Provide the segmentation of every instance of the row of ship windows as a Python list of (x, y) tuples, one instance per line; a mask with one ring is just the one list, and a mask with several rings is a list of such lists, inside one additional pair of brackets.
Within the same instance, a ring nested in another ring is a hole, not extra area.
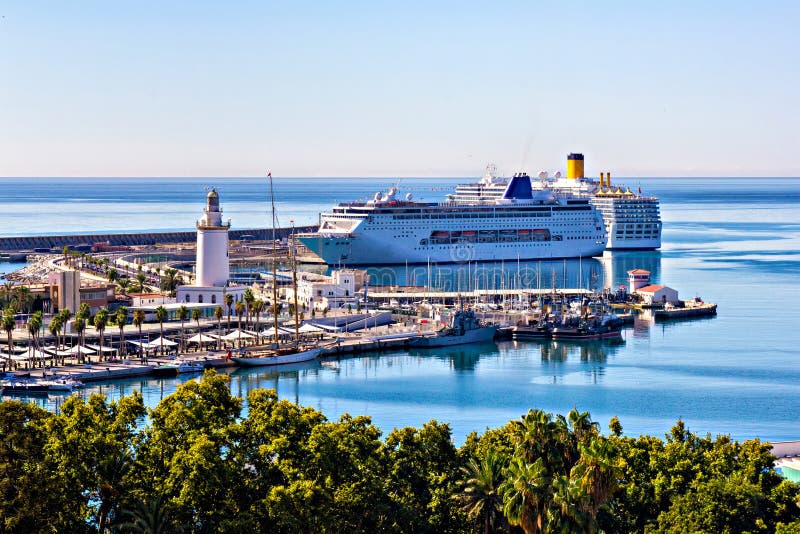
[[(373, 220), (368, 220), (365, 227), (380, 227), (387, 226), (394, 227), (396, 226), (393, 222), (389, 221)], [(579, 217), (575, 218), (563, 218), (559, 223), (562, 221), (567, 222), (569, 221), (574, 222), (585, 222), (594, 219), (591, 217)], [(529, 216), (524, 218), (519, 218), (519, 222), (523, 223), (531, 218)], [(419, 227), (415, 226), (413, 228), (423, 229), (426, 228), (421, 226)], [(509, 221), (509, 223), (513, 223), (515, 221)]]

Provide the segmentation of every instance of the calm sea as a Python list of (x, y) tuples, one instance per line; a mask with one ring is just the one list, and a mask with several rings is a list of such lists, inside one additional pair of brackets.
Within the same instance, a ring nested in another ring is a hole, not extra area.
[[(699, 295), (720, 305), (716, 318), (664, 323), (641, 321), (625, 332), (624, 343), (504, 343), (425, 352), (396, 352), (341, 359), (336, 369), (315, 364), (284, 371), (238, 371), (232, 375), (233, 392), (243, 395), (252, 387), (276, 387), (282, 397), (321, 409), (331, 418), (347, 413), (369, 415), (386, 431), (398, 426), (419, 425), (432, 418), (451, 423), (458, 442), (470, 431), (499, 425), (535, 406), (563, 413), (576, 406), (604, 424), (617, 414), (628, 434), (663, 433), (680, 417), (695, 431), (730, 434), (736, 438), (800, 439), (800, 288), (800, 179), (689, 179), (627, 180), (629, 186), (660, 197), (664, 230), (661, 251), (618, 253), (579, 262), (481, 264), (468, 266), (435, 265), (431, 268), (415, 266), (371, 270), (376, 280), (468, 288), (475, 285), (548, 286), (555, 276), (559, 285), (608, 286), (623, 283), (627, 269), (638, 267), (652, 271), (654, 281), (676, 288), (684, 298)], [(1, 179), (0, 190), (4, 203), (0, 216), (0, 235), (16, 235), (191, 228), (201, 213), (206, 186), (219, 186), (224, 212), (238, 228), (267, 226), (267, 183), (254, 179), (57, 179), (23, 180)], [(333, 202), (369, 196), (395, 182), (385, 179), (276, 179), (275, 192), (281, 222), (313, 223)], [(179, 380), (146, 379), (91, 387), (114, 397), (141, 389), (149, 406), (174, 390)], [(439, 199), (460, 180), (403, 179), (399, 188), (425, 200)], [(48, 407), (58, 406), (58, 396), (43, 401)], [(0, 272), (9, 272), (15, 265), (0, 265)]]

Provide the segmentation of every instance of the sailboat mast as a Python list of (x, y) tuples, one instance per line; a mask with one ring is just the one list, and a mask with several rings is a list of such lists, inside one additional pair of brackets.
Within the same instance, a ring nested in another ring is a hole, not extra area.
[(272, 181), (271, 171), (268, 175), (269, 179), (270, 195), (272, 219), (272, 259), (273, 281), (273, 301), (274, 333), (273, 339), (277, 347), (279, 339), (278, 332), (278, 314), (277, 291), (277, 258), (276, 235), (276, 229), (277, 221), (274, 201), (273, 180)]
[(294, 221), (291, 221), (292, 226), (291, 253), (291, 259), (293, 282), (294, 317), (295, 327), (295, 345), (299, 344), (299, 323), (298, 300), (297, 294), (298, 290), (297, 279), (297, 267), (296, 250), (294, 238)]

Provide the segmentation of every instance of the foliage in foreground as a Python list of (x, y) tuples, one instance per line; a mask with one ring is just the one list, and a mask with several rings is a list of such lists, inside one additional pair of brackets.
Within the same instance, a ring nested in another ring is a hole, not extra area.
[(588, 414), (574, 410), (564, 417), (533, 410), (503, 427), (468, 436), (462, 448), (453, 447), (449, 425), (432, 421), (419, 428), (396, 429), (384, 438), (368, 417), (345, 416), (329, 422), (319, 411), (278, 399), (273, 390), (253, 390), (248, 397), (247, 417), (241, 417), (243, 400), (231, 395), (226, 378), (209, 370), (201, 381), (189, 381), (149, 412), (149, 425), (139, 428), (147, 411), (137, 393), (112, 404), (97, 394), (84, 401), (74, 396), (64, 403), (58, 415), (19, 401), (0, 401), (0, 529), (4, 532), (515, 532), (800, 532), (799, 489), (773, 471), (769, 445), (755, 440), (737, 443), (724, 436), (713, 439), (692, 434), (679, 420), (664, 440), (649, 436), (622, 438), (620, 422), (612, 420), (610, 437), (603, 436)]

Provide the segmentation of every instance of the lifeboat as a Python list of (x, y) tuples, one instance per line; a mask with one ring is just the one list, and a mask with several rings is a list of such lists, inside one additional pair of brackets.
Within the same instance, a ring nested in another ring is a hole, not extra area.
[(467, 237), (476, 235), (476, 232), (474, 231), (464, 231), (463, 230), (462, 235)]
[(520, 235), (529, 235), (531, 232), (531, 230), (527, 229), (520, 229), (516, 231)]
[(432, 232), (432, 237), (437, 238), (446, 238), (450, 236), (450, 233), (446, 231), (436, 231)]

